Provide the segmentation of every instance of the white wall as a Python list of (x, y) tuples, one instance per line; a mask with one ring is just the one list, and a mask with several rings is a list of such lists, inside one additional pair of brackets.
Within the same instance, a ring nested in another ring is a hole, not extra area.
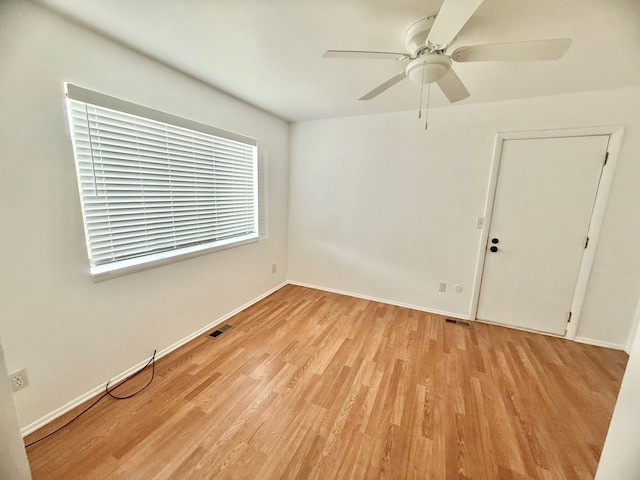
[[(632, 343), (632, 349), (607, 435), (596, 475), (596, 480), (637, 480), (640, 476), (640, 419), (638, 408), (640, 404), (640, 336), (635, 332), (635, 339)], [(636, 317), (640, 319), (640, 303), (639, 301)]]
[[(431, 109), (428, 130), (424, 131), (424, 120), (418, 120), (416, 111), (302, 122), (290, 126), (290, 185), (289, 278), (295, 281), (345, 291), (461, 316), (469, 315), (477, 256), (484, 246), (480, 245), (481, 230), (475, 228), (476, 217), (483, 214), (496, 132), (504, 131), (567, 128), (603, 125), (625, 125), (624, 137), (578, 331), (580, 337), (623, 347), (627, 340), (640, 287), (640, 217), (631, 215), (640, 203), (640, 115), (640, 88), (549, 97)], [(437, 281), (449, 283), (447, 293), (436, 292)], [(458, 294), (450, 287), (460, 283), (465, 290)]]
[[(0, 327), (9, 371), (26, 368), (31, 385), (14, 395), (21, 427), (29, 424), (149, 357), (154, 349), (162, 350), (285, 281), (287, 269), (288, 127), (287, 123), (73, 24), (29, 2), (7, 1), (0, 2), (0, 187), (0, 264), (2, 283), (0, 287)], [(94, 284), (88, 275), (88, 266), (71, 143), (66, 132), (63, 96), (63, 81), (259, 139), (259, 148), (269, 156), (269, 238), (252, 244), (205, 255)], [(271, 262), (278, 262), (278, 273), (271, 274)]]
[(635, 340), (640, 326), (640, 300), (636, 310), (635, 319), (630, 329), (630, 332), (627, 344), (626, 343), (625, 349), (626, 353), (630, 355)]
[[(28, 3), (11, 0), (0, 2), (0, 223), (0, 274), (0, 326), (9, 371), (26, 367), (31, 385), (14, 396), (21, 426), (31, 423), (133, 365), (231, 311), (287, 279), (287, 198), (290, 184), (290, 279), (462, 315), (468, 314), (480, 233), (474, 228), (475, 216), (482, 215), (496, 131), (621, 124), (627, 126), (578, 336), (621, 345), (626, 343), (640, 286), (639, 218), (628, 215), (639, 204), (640, 89), (597, 92), (536, 99), (432, 109), (428, 132), (412, 112), (305, 122), (288, 127), (286, 123)], [(269, 238), (254, 244), (202, 256), (99, 283), (90, 281), (70, 142), (66, 134), (62, 90), (64, 81), (256, 138), (269, 158)], [(460, 283), (465, 291), (437, 294), (436, 282)], [(290, 183), (287, 170), (287, 147), (292, 155)], [(278, 274), (270, 274), (273, 261), (278, 262)]]
[(31, 480), (31, 475), (22, 437), (19, 429), (14, 406), (13, 397), (8, 377), (8, 372), (6, 366), (1, 342), (0, 344), (0, 447), (0, 479), (15, 480)]

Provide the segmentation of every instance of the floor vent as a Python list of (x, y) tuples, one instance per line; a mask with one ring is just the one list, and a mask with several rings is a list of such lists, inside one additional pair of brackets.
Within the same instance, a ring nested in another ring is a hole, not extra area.
[(461, 326), (470, 327), (470, 323), (468, 321), (460, 320), (455, 319), (445, 318), (445, 322), (447, 323), (460, 325)]
[(217, 329), (208, 335), (209, 337), (213, 338), (217, 337), (233, 326), (230, 325), (225, 325)]

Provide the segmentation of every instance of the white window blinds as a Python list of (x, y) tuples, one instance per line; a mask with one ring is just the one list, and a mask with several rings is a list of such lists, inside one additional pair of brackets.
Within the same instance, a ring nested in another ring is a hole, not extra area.
[(187, 253), (248, 241), (258, 237), (257, 192), (257, 148), (254, 140), (132, 104), (67, 84), (67, 106), (83, 211), (91, 274), (98, 274)]

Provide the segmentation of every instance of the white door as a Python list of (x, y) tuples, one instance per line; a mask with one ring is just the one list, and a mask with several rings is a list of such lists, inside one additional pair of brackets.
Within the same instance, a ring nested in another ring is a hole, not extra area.
[(505, 140), (502, 149), (477, 313), (477, 319), (560, 335), (565, 334), (577, 279), (583, 255), (593, 208), (609, 140), (609, 135)]

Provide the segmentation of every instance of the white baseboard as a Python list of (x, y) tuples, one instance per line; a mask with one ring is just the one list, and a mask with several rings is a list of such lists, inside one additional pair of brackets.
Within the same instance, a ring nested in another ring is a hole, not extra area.
[[(290, 280), (280, 284), (212, 322), (198, 330), (156, 353), (156, 361), (209, 330), (289, 284), (348, 296), (411, 309), (444, 316), (468, 320), (472, 320), (467, 314), (463, 314), (427, 308), (419, 306), (341, 290)], [(82, 395), (46, 415), (22, 428), (21, 433), (23, 438), (104, 391), (106, 382), (99, 385)], [(625, 350), (625, 346), (608, 342), (604, 342), (582, 337), (575, 337), (576, 342), (619, 350)], [(146, 365), (148, 359), (142, 361), (123, 372), (110, 379), (109, 383), (116, 384)]]
[[(408, 308), (429, 313), (466, 320), (476, 321), (467, 314), (462, 314), (438, 310), (389, 300), (326, 287), (289, 280), (289, 284), (354, 297), (386, 304)], [(577, 342), (607, 348), (626, 351), (625, 345), (623, 345), (591, 339), (583, 337), (577, 337), (572, 340)], [(558, 336), (545, 333), (545, 332), (534, 331), (506, 325), (502, 325), (493, 323), (493, 324), (509, 328), (513, 328), (534, 333), (556, 337)], [(487, 324), (492, 322), (483, 322)]]
[(288, 280), (289, 284), (338, 294), (377, 302), (411, 309), (424, 312), (460, 319), (471, 320), (468, 314), (455, 313), (413, 305), (361, 294), (326, 287), (290, 280)]
[(619, 344), (608, 342), (601, 341), (593, 339), (582, 337), (574, 337), (576, 342), (590, 345), (619, 350), (625, 351), (625, 346)]
[[(156, 353), (156, 361), (187, 343), (197, 337), (270, 295), (286, 285), (289, 282), (284, 282), (210, 323), (193, 333)], [(105, 391), (107, 381), (73, 400), (35, 421), (20, 429), (23, 438), (85, 402), (95, 396)], [(116, 384), (143, 367), (148, 363), (147, 359), (108, 380), (110, 384)]]

